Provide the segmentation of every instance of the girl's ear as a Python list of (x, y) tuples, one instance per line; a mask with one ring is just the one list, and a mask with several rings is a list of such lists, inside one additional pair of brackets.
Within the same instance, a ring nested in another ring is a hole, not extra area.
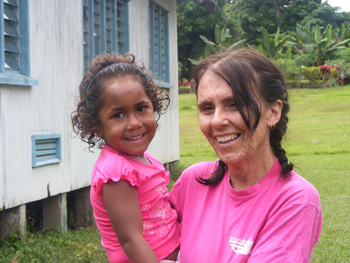
[(99, 124), (98, 126), (94, 132), (99, 138), (103, 138), (103, 133)]
[(270, 127), (272, 127), (278, 123), (281, 117), (282, 107), (283, 109), (283, 103), (282, 101), (278, 99), (270, 106), (270, 118), (269, 123)]

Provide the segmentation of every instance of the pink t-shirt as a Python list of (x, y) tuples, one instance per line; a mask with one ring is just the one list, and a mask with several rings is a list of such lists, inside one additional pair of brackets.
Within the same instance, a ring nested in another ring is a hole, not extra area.
[(90, 195), (91, 202), (94, 212), (94, 216), (101, 235), (101, 243), (105, 248), (110, 262), (130, 262), (123, 250), (117, 238), (107, 214), (101, 194), (102, 185), (106, 183), (110, 180), (117, 182), (121, 179), (128, 181), (133, 186), (137, 189), (139, 202), (143, 220), (143, 234), (145, 239), (149, 244), (159, 259), (163, 259), (179, 246), (180, 228), (177, 218), (177, 214), (175, 210), (170, 208), (168, 200), (169, 195), (166, 188), (170, 175), (165, 170), (163, 165), (148, 153), (145, 153), (145, 157), (149, 160), (151, 164), (146, 164), (127, 155), (119, 152), (105, 144), (94, 167), (92, 174), (92, 185)]
[(259, 183), (241, 191), (237, 191), (231, 187), (229, 174), (227, 170), (222, 182), (215, 186), (206, 186), (196, 182), (197, 177), (209, 175), (216, 169), (218, 162), (213, 163), (209, 162), (196, 164), (185, 170), (170, 192), (170, 201), (178, 212), (179, 219), (182, 223), (181, 232), (181, 244), (180, 251), (182, 263), (218, 262), (222, 263), (233, 262), (237, 263), (246, 262), (262, 263), (266, 262), (301, 263), (310, 261), (312, 252), (320, 234), (322, 222), (320, 200), (317, 190), (308, 182), (293, 171), (291, 177), (287, 179), (280, 176), (280, 165), (277, 159), (271, 170)]

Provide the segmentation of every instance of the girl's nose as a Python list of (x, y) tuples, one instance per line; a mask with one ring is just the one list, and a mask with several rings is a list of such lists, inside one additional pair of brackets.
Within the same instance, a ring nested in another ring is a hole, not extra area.
[(128, 120), (128, 124), (127, 129), (130, 130), (137, 129), (141, 127), (142, 125), (141, 121), (140, 120), (135, 114), (130, 114)]
[(218, 108), (216, 108), (214, 113), (213, 116), (212, 120), (211, 125), (213, 128), (218, 129), (222, 128), (222, 126), (226, 126), (229, 125), (229, 121), (226, 115), (227, 115), (225, 111)]

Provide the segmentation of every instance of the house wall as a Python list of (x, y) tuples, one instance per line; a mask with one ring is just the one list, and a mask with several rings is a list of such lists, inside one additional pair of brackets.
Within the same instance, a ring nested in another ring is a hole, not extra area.
[[(178, 68), (177, 63), (178, 59), (177, 50), (177, 27), (176, 4), (176, 0), (158, 0), (155, 2), (163, 8), (169, 11), (169, 38), (170, 84), (174, 87), (171, 89), (166, 89), (170, 98), (170, 106), (166, 114), (161, 116), (159, 123), (159, 128), (157, 131), (156, 136), (149, 147), (148, 151), (164, 164), (179, 159), (180, 152), (179, 149), (179, 140), (178, 97)], [(149, 54), (149, 2), (145, 0), (133, 0), (129, 2), (129, 26), (130, 52), (134, 53), (137, 59), (142, 59), (147, 67), (150, 61)]]
[[(99, 154), (99, 149), (91, 153), (86, 149), (87, 144), (83, 143), (78, 137), (73, 139), (70, 116), (74, 106), (74, 95), (78, 95), (78, 87), (82, 77), (83, 67), (82, 32), (82, 2), (67, 0), (29, 0), (30, 18), (30, 34), (31, 76), (39, 81), (39, 86), (22, 86), (0, 85), (0, 156), (2, 161), (0, 171), (0, 210), (9, 208), (84, 187), (89, 186), (92, 168)], [(159, 130), (149, 149), (150, 153), (164, 163), (179, 160), (179, 144), (177, 88), (176, 0), (164, 0), (157, 2), (170, 11), (169, 17), (170, 59), (170, 79), (174, 89), (169, 89), (169, 93), (172, 103), (166, 115), (162, 116)], [(130, 51), (134, 53), (137, 59), (143, 59), (147, 66), (149, 61), (148, 20), (148, 1), (142, 0), (131, 0), (129, 4), (129, 23)], [(32, 168), (32, 149), (31, 134), (56, 133), (61, 134), (62, 163)]]

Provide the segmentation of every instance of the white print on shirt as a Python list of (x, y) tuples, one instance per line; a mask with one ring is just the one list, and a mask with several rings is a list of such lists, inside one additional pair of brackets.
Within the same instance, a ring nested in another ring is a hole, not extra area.
[(254, 242), (250, 236), (249, 240), (246, 240), (230, 236), (229, 243), (233, 251), (237, 254), (247, 255), (251, 253), (251, 249), (253, 245)]
[[(158, 234), (161, 238), (167, 237), (172, 226), (169, 222), (171, 221), (170, 217), (178, 215), (175, 210), (171, 209), (170, 204), (163, 199), (159, 199), (152, 207), (149, 202), (141, 204), (141, 210), (148, 213), (148, 217), (151, 220), (143, 220), (143, 232), (144, 236), (147, 232), (150, 235)], [(155, 189), (159, 196), (164, 196), (167, 192), (165, 187), (160, 186)], [(154, 228), (159, 230), (156, 230), (152, 228), (157, 225), (159, 226)]]

